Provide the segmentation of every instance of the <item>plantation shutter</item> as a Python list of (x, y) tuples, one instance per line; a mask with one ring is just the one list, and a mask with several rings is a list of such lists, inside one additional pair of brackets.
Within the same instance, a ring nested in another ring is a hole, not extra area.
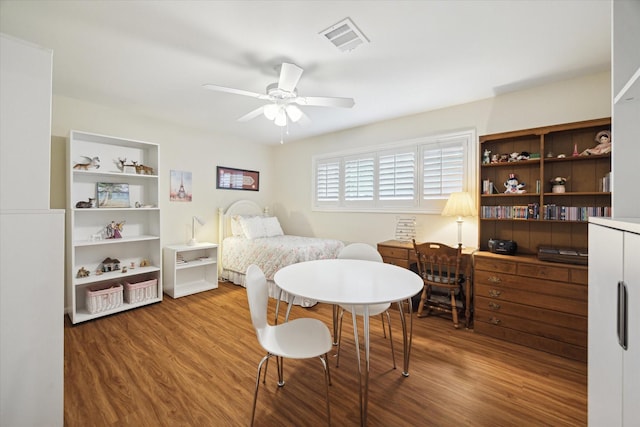
[(379, 155), (379, 177), (378, 186), (379, 200), (384, 201), (413, 200), (415, 196), (415, 171), (416, 167), (415, 163), (416, 153), (415, 148), (410, 151), (406, 150), (402, 151)]
[(374, 197), (374, 156), (370, 154), (362, 157), (352, 158), (345, 160), (345, 187), (344, 192), (346, 201), (372, 201)]
[(439, 143), (424, 145), (422, 157), (423, 175), (423, 188), (422, 195), (423, 199), (443, 198), (454, 192), (458, 192), (463, 190), (464, 182), (464, 148), (463, 141), (444, 144)]
[(336, 159), (318, 162), (316, 172), (316, 200), (319, 202), (339, 202), (340, 178), (340, 161)]

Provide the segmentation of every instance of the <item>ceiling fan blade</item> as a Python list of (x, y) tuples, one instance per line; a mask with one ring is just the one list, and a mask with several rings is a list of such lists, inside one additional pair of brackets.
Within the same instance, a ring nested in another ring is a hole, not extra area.
[(236, 120), (239, 122), (245, 122), (255, 118), (263, 114), (264, 110), (264, 106), (261, 106)]
[(260, 99), (267, 100), (269, 99), (268, 95), (237, 89), (220, 86), (212, 84), (204, 84), (203, 87), (210, 90), (240, 95), (247, 96)]
[(351, 98), (331, 97), (298, 97), (293, 100), (293, 102), (300, 105), (311, 106), (335, 107), (344, 108), (351, 108), (355, 105), (355, 101)]
[(282, 63), (278, 85), (278, 89), (288, 92), (293, 92), (295, 89), (303, 72), (303, 69), (293, 64), (287, 63)]

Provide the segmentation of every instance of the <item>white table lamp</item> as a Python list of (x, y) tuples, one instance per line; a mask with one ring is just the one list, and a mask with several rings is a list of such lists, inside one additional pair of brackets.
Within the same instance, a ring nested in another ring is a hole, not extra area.
[(467, 192), (453, 192), (450, 196), (442, 212), (442, 216), (457, 216), (458, 230), (458, 241), (459, 245), (462, 245), (462, 225), (463, 221), (462, 217), (469, 216), (476, 216), (477, 212), (470, 194)]
[(191, 240), (187, 243), (189, 246), (193, 246), (197, 244), (198, 243), (196, 239), (195, 238), (195, 222), (197, 221), (200, 225), (204, 225), (205, 221), (201, 218), (197, 216), (194, 215), (192, 218), (192, 236)]

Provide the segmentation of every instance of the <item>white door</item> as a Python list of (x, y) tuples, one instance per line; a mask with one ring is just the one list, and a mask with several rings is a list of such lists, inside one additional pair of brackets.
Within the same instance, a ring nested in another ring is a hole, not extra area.
[(623, 426), (638, 426), (640, 422), (640, 235), (627, 232), (624, 236), (624, 281), (627, 289), (628, 307), (628, 330), (627, 351), (623, 351), (623, 395), (624, 399), (623, 410)]
[(622, 349), (618, 343), (617, 324), (618, 282), (623, 279), (623, 232), (596, 225), (589, 224), (589, 261), (588, 304), (589, 308), (588, 325), (588, 426), (622, 426)]

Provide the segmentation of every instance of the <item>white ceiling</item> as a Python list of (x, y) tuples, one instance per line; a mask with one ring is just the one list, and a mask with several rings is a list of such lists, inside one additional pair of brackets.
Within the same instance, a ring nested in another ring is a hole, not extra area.
[[(275, 66), (285, 60), (305, 69), (297, 88), (300, 95), (351, 97), (356, 101), (354, 109), (303, 107), (312, 122), (306, 125), (292, 124), (285, 139), (289, 141), (384, 120), (482, 99), (506, 92), (610, 69), (610, 0), (418, 1), (128, 1), (0, 0), (0, 31), (54, 50), (54, 94), (80, 99), (230, 136), (266, 144), (279, 144), (281, 130), (262, 116), (242, 124), (235, 120), (264, 103), (252, 98), (206, 90), (201, 85), (208, 83), (263, 93), (267, 85), (278, 80)], [(341, 53), (318, 33), (348, 16), (371, 41), (348, 53)]]

